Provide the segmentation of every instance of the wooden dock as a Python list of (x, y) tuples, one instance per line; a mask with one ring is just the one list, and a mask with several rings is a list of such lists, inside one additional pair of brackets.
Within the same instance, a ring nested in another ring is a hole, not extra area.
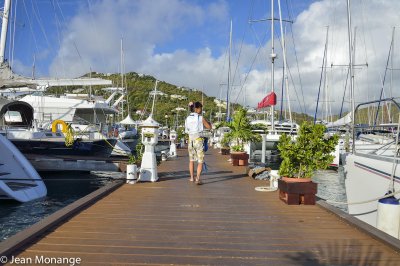
[(227, 161), (228, 157), (220, 155), (215, 150), (211, 150), (206, 157), (209, 167), (209, 172), (203, 176), (204, 185), (198, 186), (188, 181), (187, 160), (186, 151), (180, 151), (178, 159), (164, 162), (159, 168), (160, 181), (155, 183), (140, 183), (133, 185), (125, 184), (59, 226), (48, 231), (28, 246), (23, 248), (14, 254), (20, 258), (33, 258), (37, 256), (65, 258), (81, 258), (81, 265), (180, 265), (184, 264), (201, 265), (398, 265), (400, 256), (396, 251), (376, 240), (319, 206), (288, 206), (278, 200), (277, 192), (256, 192), (255, 187), (265, 185), (265, 181), (257, 181), (245, 175), (244, 167), (232, 167)]

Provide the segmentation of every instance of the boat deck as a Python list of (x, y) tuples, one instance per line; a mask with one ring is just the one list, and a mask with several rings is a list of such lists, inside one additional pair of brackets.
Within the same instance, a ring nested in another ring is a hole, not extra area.
[(50, 171), (93, 171), (94, 168), (97, 171), (120, 171), (121, 165), (128, 161), (128, 157), (115, 157), (93, 156), (65, 155), (56, 155), (30, 154), (25, 154), (26, 157), (34, 167), (37, 171), (41, 172)]
[(258, 192), (253, 188), (265, 185), (265, 181), (258, 181), (246, 176), (244, 167), (233, 167), (227, 162), (228, 156), (219, 155), (215, 150), (210, 150), (206, 156), (209, 167), (208, 173), (203, 176), (204, 185), (198, 186), (188, 181), (187, 158), (185, 151), (180, 151), (177, 159), (163, 162), (159, 169), (160, 182), (129, 185), (125, 184), (59, 226), (47, 232), (29, 246), (19, 251), (18, 258), (32, 258), (36, 256), (70, 258), (81, 258), (81, 265), (161, 265), (165, 264), (222, 265), (398, 265), (400, 256), (396, 251), (376, 240), (319, 206), (289, 206), (280, 201), (276, 192)]

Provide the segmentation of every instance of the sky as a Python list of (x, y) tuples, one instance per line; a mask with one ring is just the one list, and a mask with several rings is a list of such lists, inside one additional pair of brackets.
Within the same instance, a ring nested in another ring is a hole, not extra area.
[[(225, 98), (227, 93), (230, 21), (232, 21), (231, 75), (229, 92), (231, 101), (254, 107), (271, 89), (271, 22), (264, 19), (271, 17), (271, 1), (267, 0), (13, 0), (6, 56), (16, 73), (32, 77), (32, 66), (35, 65), (35, 76), (59, 78), (80, 76), (91, 71), (106, 73), (117, 73), (121, 71), (121, 39), (123, 44), (124, 72), (132, 71), (154, 76), (158, 79), (177, 85), (204, 90), (207, 95)], [(345, 91), (349, 59), (347, 12), (345, 0), (280, 0), (282, 19), (293, 22), (283, 22), (280, 28), (278, 0), (274, 0), (274, 42), (276, 55), (274, 86), (279, 102), (284, 103), (284, 108), (313, 115), (315, 111), (318, 93), (320, 89), (319, 115), (326, 113), (339, 113), (344, 98), (344, 109), (349, 110), (349, 88)], [(400, 57), (396, 46), (399, 42), (399, 34), (394, 34), (394, 47), (391, 60), (385, 77), (385, 72), (392, 36), (393, 27), (400, 26), (400, 0), (351, 0), (352, 29), (355, 45), (355, 99), (359, 102), (378, 98), (385, 78), (384, 95), (399, 96), (397, 72)], [(286, 49), (287, 75), (283, 73), (283, 41)], [(327, 43), (326, 67), (322, 67), (325, 43)]]

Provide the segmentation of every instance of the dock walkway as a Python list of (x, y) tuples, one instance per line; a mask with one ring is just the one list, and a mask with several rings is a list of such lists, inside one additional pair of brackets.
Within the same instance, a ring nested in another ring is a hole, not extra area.
[(163, 162), (159, 169), (160, 182), (124, 185), (40, 238), (17, 254), (18, 258), (33, 258), (37, 256), (71, 258), (81, 258), (81, 265), (179, 265), (183, 264), (206, 265), (399, 265), (400, 255), (392, 249), (355, 228), (331, 213), (318, 206), (288, 206), (279, 200), (276, 192), (256, 192), (255, 187), (265, 185), (265, 181), (256, 181), (245, 175), (243, 167), (233, 167), (227, 161), (228, 157), (219, 155), (216, 150), (210, 150), (206, 158), (210, 171), (203, 176), (204, 185), (198, 186), (188, 181), (187, 158), (185, 151), (180, 151), (178, 159)]

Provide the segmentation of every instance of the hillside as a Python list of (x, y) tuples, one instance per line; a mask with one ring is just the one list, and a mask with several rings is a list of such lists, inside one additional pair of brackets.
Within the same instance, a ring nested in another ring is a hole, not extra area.
[[(162, 124), (168, 123), (168, 125), (174, 124), (178, 113), (180, 125), (188, 112), (188, 103), (191, 101), (203, 101), (205, 114), (205, 117), (213, 122), (218, 120), (216, 115), (220, 109), (215, 101), (217, 98), (208, 96), (197, 89), (182, 87), (177, 86), (163, 81), (159, 81), (157, 89), (160, 93), (157, 98), (154, 115), (155, 120)], [(140, 112), (146, 111), (143, 117), (147, 117), (151, 109), (151, 98), (149, 102), (149, 94), (154, 88), (156, 80), (153, 76), (139, 74), (134, 72), (125, 73), (125, 80), (128, 93), (129, 110), (132, 118), (136, 120), (140, 119)], [(93, 72), (94, 73), (83, 75), (86, 77), (95, 77), (112, 80), (115, 87), (121, 86), (121, 74), (105, 74)], [(79, 87), (53, 87), (47, 91), (47, 93), (56, 94), (61, 94), (67, 92), (71, 92)], [(101, 86), (93, 86), (92, 89), (94, 95), (101, 95), (106, 98), (112, 93), (104, 91)], [(293, 113), (293, 117), (296, 122), (300, 123), (305, 120), (313, 120), (309, 115)], [(222, 103), (221, 112), (223, 113), (226, 111), (224, 102)], [(81, 93), (88, 93), (90, 89), (86, 87)], [(127, 115), (126, 104), (124, 110), (124, 114), (121, 119)], [(233, 109), (239, 108), (240, 104), (234, 104)], [(180, 111), (174, 110), (179, 107), (185, 109)], [(147, 101), (148, 103), (147, 107), (145, 111)]]

